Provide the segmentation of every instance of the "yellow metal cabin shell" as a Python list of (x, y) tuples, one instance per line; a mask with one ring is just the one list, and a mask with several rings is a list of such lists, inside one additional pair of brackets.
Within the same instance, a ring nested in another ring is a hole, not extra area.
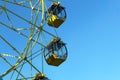
[(57, 28), (66, 20), (62, 19), (59, 19), (56, 15), (52, 15), (52, 17), (48, 20), (47, 24), (50, 26)]
[(65, 59), (61, 59), (55, 54), (53, 54), (46, 60), (49, 65), (51, 65), (58, 66), (66, 60), (66, 57)]

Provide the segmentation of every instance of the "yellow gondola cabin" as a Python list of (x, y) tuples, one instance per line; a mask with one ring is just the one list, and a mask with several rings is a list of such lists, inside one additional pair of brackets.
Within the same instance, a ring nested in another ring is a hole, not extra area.
[(47, 46), (45, 50), (45, 52), (44, 56), (47, 63), (48, 64), (54, 66), (58, 66), (66, 60), (68, 52), (67, 53), (67, 49), (65, 43), (64, 43), (58, 38), (54, 38)]
[(66, 12), (64, 7), (59, 4), (61, 3), (58, 2), (56, 2), (52, 4), (48, 10), (48, 14), (49, 16), (47, 20), (47, 24), (50, 26), (57, 28), (66, 20)]

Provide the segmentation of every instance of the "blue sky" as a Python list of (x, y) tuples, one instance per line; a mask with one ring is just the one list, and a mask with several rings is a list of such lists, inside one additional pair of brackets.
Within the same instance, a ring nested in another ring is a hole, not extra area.
[(120, 57), (120, 22), (119, 24), (120, 18), (120, 1), (118, 0), (72, 0), (67, 0), (65, 2), (68, 13), (68, 17), (66, 23), (62, 26), (65, 27), (66, 27), (65, 32), (64, 38), (67, 43), (68, 48), (69, 52), (69, 56), (67, 61), (62, 65), (64, 66), (63, 69), (62, 76), (65, 75), (63, 79), (66, 80), (71, 80), (75, 79), (80, 80), (119, 80), (120, 78), (120, 63), (119, 65)]
[(62, 4), (66, 7), (67, 15), (67, 20), (62, 24), (60, 28), (57, 29), (58, 34), (67, 45), (68, 51), (68, 57), (66, 61), (61, 65), (58, 67), (49, 66), (45, 63), (44, 69), (46, 69), (44, 71), (47, 77), (48, 77), (52, 80), (78, 80), (120, 80), (120, 0), (61, 0)]

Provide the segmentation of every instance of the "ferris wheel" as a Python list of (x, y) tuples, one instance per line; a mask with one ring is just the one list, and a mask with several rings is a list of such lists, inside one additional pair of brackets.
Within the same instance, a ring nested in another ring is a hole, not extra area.
[(64, 62), (66, 60), (68, 53), (66, 46), (66, 45), (61, 39), (58, 35), (56, 29), (57, 29), (61, 26), (60, 25), (64, 23), (66, 19), (66, 12), (64, 6), (57, 0), (58, 1), (48, 0), (0, 0), (0, 80), (49, 80), (44, 74), (44, 64), (44, 59), (48, 65), (54, 66), (58, 66)]

